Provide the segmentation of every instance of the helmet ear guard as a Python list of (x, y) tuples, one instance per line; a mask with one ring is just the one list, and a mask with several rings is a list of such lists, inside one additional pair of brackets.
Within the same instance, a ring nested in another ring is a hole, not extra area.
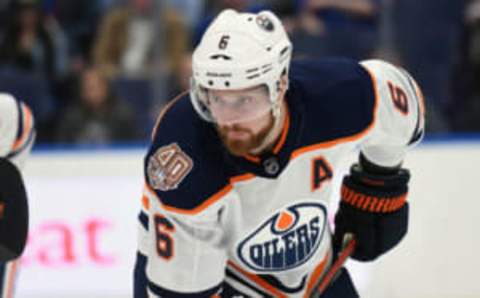
[(190, 80), (190, 99), (195, 110), (201, 117), (204, 120), (210, 122), (215, 122), (210, 110), (207, 105), (207, 96), (206, 92), (202, 91), (202, 87), (197, 85), (193, 76)]
[(206, 98), (202, 93), (202, 88), (222, 90), (237, 90), (262, 85), (267, 85), (269, 97), (274, 115), (279, 114), (279, 108), (276, 107), (279, 96), (282, 75), (288, 75), (292, 49), (291, 43), (279, 19), (271, 11), (263, 11), (257, 14), (245, 13), (238, 13), (233, 10), (225, 10), (217, 17), (207, 30), (200, 44), (195, 50), (192, 58), (193, 72), (191, 83), (190, 97), (193, 105), (198, 114), (205, 120), (215, 122), (206, 104)]

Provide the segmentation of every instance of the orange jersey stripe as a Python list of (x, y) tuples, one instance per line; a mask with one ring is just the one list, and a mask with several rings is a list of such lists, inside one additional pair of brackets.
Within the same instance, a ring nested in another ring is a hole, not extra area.
[(159, 115), (156, 120), (153, 131), (152, 132), (151, 139), (153, 140), (155, 136), (158, 129), (160, 123), (164, 116), (171, 107), (179, 100), (190, 91), (188, 90), (182, 92), (165, 105), (162, 109)]
[(368, 128), (361, 132), (355, 135), (337, 139), (335, 140), (325, 142), (312, 145), (300, 148), (294, 151), (291, 155), (291, 159), (295, 159), (301, 155), (315, 150), (322, 149), (330, 148), (343, 143), (350, 142), (354, 141), (359, 139), (368, 133), (373, 126), (374, 125), (370, 125)]
[(285, 111), (286, 112), (286, 116), (285, 116), (283, 128), (281, 136), (278, 142), (274, 148), (273, 151), (274, 154), (278, 154), (278, 153), (281, 149), (285, 143), (288, 133), (290, 125), (290, 117), (288, 109), (288, 106)]
[(259, 277), (253, 274), (246, 271), (231, 261), (228, 261), (228, 265), (232, 267), (237, 271), (241, 273), (242, 275), (250, 280), (259, 286), (268, 293), (272, 295), (277, 298), (287, 298), (287, 296), (271, 285)]
[(255, 178), (256, 176), (252, 174), (245, 174), (230, 178), (229, 184), (228, 184), (223, 188), (210, 197), (198, 206), (190, 210), (186, 210), (163, 204), (160, 199), (157, 195), (155, 191), (145, 182), (145, 189), (152, 195), (158, 199), (164, 209), (171, 212), (182, 214), (190, 215), (194, 215), (199, 213), (207, 208), (221, 199), (230, 192), (233, 188), (233, 184), (236, 183), (246, 181)]
[(248, 154), (247, 154), (243, 156), (245, 159), (253, 163), (260, 164), (261, 160), (259, 157)]
[(5, 287), (3, 291), (3, 298), (13, 298), (13, 295), (16, 277), (17, 265), (17, 261), (11, 261), (5, 265), (6, 269), (6, 274), (4, 282)]
[(307, 284), (307, 288), (306, 292), (304, 296), (306, 298), (310, 297), (313, 289), (319, 282), (320, 279), (323, 275), (325, 271), (327, 265), (330, 258), (331, 252), (329, 251), (325, 256), (325, 258), (317, 265), (312, 274)]
[[(286, 109), (286, 114), (283, 125), (282, 132), (278, 141), (274, 147), (272, 151), (274, 154), (278, 154), (285, 143), (288, 133), (290, 125), (290, 116), (288, 110), (288, 106)], [(260, 164), (261, 160), (259, 157), (249, 154), (242, 156), (249, 161), (253, 163)]]
[(379, 99), (378, 91), (376, 87), (377, 85), (377, 80), (373, 74), (369, 70), (365, 68), (370, 75), (374, 86), (374, 94), (375, 92), (374, 98), (373, 119), (369, 126), (362, 131), (354, 135), (340, 138), (330, 141), (320, 143), (300, 148), (294, 151), (291, 155), (291, 159), (295, 159), (301, 155), (315, 150), (329, 148), (343, 143), (355, 141), (361, 138), (371, 131), (374, 126), (376, 122)]
[(231, 184), (246, 181), (255, 178), (255, 175), (250, 173), (246, 173), (248, 174), (238, 175), (240, 176), (235, 176), (229, 179)]
[(233, 187), (229, 184), (198, 206), (192, 209), (188, 210), (182, 209), (167, 205), (163, 204), (161, 200), (157, 195), (155, 191), (146, 183), (146, 188), (150, 194), (157, 198), (160, 203), (161, 203), (163, 208), (168, 211), (181, 214), (190, 215), (194, 215), (199, 213), (216, 202), (222, 198), (228, 193), (230, 192)]
[(23, 125), (23, 130), (20, 137), (13, 143), (11, 151), (15, 151), (21, 147), (27, 141), (31, 131), (33, 128), (33, 118), (31, 110), (25, 105), (26, 104), (21, 103), (21, 106), (23, 117), (22, 121)]
[[(288, 111), (288, 107), (287, 107), (285, 120), (283, 126), (282, 133), (278, 142), (273, 149), (273, 153), (276, 154), (280, 151), (284, 144), (286, 140), (288, 134), (290, 123), (290, 117)], [(168, 110), (182, 97), (190, 91), (187, 90), (182, 92), (169, 102), (165, 106), (162, 110), (157, 118), (153, 131), (152, 136), (152, 140), (155, 135), (159, 125), (162, 119)], [(243, 156), (248, 160), (255, 163), (260, 163), (260, 158), (250, 155)]]
[(421, 115), (425, 115), (426, 112), (425, 107), (425, 101), (424, 96), (422, 91), (418, 85), (419, 84), (414, 83), (415, 91), (417, 96), (419, 100), (418, 105), (419, 103), (420, 112), (423, 114)]
[(144, 209), (148, 211), (150, 208), (150, 203), (148, 197), (145, 195), (143, 195), (142, 198), (142, 205)]

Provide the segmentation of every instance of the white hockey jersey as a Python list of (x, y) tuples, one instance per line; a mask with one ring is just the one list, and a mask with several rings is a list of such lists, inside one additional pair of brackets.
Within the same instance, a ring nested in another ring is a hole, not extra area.
[(34, 142), (35, 137), (34, 120), (31, 110), (26, 104), (17, 100), (11, 95), (4, 93), (0, 93), (0, 156), (8, 159), (14, 163), (18, 168), (22, 168)]
[(358, 147), (369, 160), (379, 165), (390, 166), (398, 165), (403, 159), (408, 149), (422, 139), (424, 124), (422, 96), (414, 80), (403, 70), (378, 60), (365, 61), (360, 64), (349, 60), (305, 61), (292, 63), (290, 74), (290, 87), (287, 93), (288, 113), (280, 139), (272, 151), (258, 156), (234, 157), (225, 150), (212, 125), (201, 120), (196, 114), (187, 95), (180, 96), (167, 107), (160, 117), (145, 163), (146, 182), (139, 220), (138, 254), (135, 284), (135, 297), (220, 297), (223, 282), (227, 283), (247, 297), (308, 297), (321, 276), (329, 267), (332, 261), (331, 234), (327, 218), (332, 191), (332, 178), (336, 175), (342, 158)]

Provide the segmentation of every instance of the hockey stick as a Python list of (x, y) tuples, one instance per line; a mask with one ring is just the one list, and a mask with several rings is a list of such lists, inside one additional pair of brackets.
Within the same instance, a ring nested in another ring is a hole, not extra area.
[(343, 242), (342, 250), (338, 253), (336, 261), (332, 265), (329, 270), (324, 276), (317, 287), (313, 292), (311, 298), (317, 298), (321, 296), (325, 290), (335, 279), (340, 270), (343, 266), (347, 260), (349, 256), (353, 253), (356, 245), (356, 241), (352, 234), (345, 234)]

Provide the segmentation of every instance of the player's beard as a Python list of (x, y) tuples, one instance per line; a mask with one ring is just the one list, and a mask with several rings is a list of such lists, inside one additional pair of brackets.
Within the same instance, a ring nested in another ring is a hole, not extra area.
[[(260, 147), (265, 139), (269, 133), (273, 128), (274, 124), (274, 120), (269, 118), (269, 123), (255, 135), (250, 129), (241, 127), (237, 125), (227, 126), (217, 126), (217, 130), (224, 145), (231, 154), (237, 156), (243, 156), (248, 154), (255, 149)], [(243, 139), (233, 139), (228, 137), (228, 133), (232, 131), (248, 133), (248, 137)]]

